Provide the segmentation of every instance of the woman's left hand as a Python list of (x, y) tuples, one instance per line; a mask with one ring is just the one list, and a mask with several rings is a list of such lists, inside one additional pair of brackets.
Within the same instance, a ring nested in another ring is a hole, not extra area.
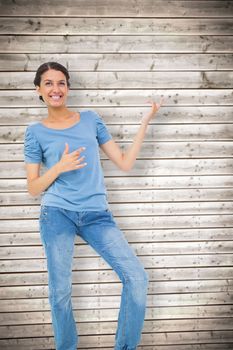
[(159, 109), (163, 103), (164, 99), (162, 98), (160, 101), (160, 103), (155, 103), (154, 101), (150, 100), (149, 100), (145, 102), (152, 103), (152, 107), (150, 112), (144, 116), (142, 117), (141, 122), (142, 123), (149, 124), (150, 120), (154, 117), (156, 113)]

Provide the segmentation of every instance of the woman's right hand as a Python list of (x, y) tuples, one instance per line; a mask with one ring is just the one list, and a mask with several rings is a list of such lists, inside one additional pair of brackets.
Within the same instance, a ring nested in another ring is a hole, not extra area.
[(70, 153), (68, 153), (69, 149), (69, 147), (68, 143), (66, 143), (64, 152), (59, 162), (56, 164), (59, 174), (65, 172), (82, 168), (86, 166), (88, 164), (86, 163), (82, 163), (80, 162), (84, 160), (85, 156), (83, 156), (80, 158), (78, 158), (83, 150), (85, 150), (85, 147), (81, 147), (74, 151)]

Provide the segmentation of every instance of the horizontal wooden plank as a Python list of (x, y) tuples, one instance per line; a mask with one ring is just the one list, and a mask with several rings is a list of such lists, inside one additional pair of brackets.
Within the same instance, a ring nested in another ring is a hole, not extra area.
[[(232, 350), (233, 346), (232, 343), (225, 343), (219, 344), (221, 343), (215, 344), (206, 344), (205, 342), (205, 348), (203, 348), (203, 344), (186, 344), (182, 345), (178, 344), (175, 344), (175, 349), (178, 350), (226, 350), (230, 349)], [(143, 346), (138, 345), (137, 349), (142, 350), (170, 350), (174, 348), (174, 345), (157, 345), (155, 344), (154, 346), (146, 345), (141, 345)], [(112, 347), (102, 347), (102, 349), (107, 350), (112, 350)], [(84, 348), (80, 348), (80, 350), (84, 350)]]
[[(128, 216), (159, 215), (193, 215), (232, 214), (233, 210), (233, 201), (226, 202), (222, 201), (217, 202), (217, 200), (209, 202), (203, 202), (203, 196), (198, 202), (198, 193), (194, 194), (193, 200), (197, 202), (186, 202), (187, 198), (184, 198), (183, 202), (176, 201), (169, 203), (171, 199), (169, 195), (165, 203), (161, 203), (159, 200), (160, 195), (156, 196), (155, 202), (151, 203), (147, 202), (152, 198), (153, 194), (150, 193), (149, 197), (145, 198), (149, 191), (143, 191), (142, 196), (132, 193), (131, 201), (136, 201), (133, 203), (110, 204), (109, 206), (114, 216)], [(35, 205), (28, 208), (21, 206), (19, 202), (16, 206), (11, 206), (9, 211), (9, 207), (5, 205), (9, 204), (11, 197), (14, 204), (16, 204), (16, 200), (13, 195), (5, 193), (2, 197), (1, 205), (3, 205), (0, 209), (0, 219), (14, 219), (23, 218), (27, 219), (32, 218), (39, 217), (40, 210)], [(182, 199), (182, 191), (177, 193), (177, 200)], [(229, 196), (229, 200), (231, 200), (230, 193), (229, 195), (225, 189), (226, 196)], [(124, 201), (126, 195), (125, 193), (122, 200)], [(222, 196), (224, 196), (223, 192)]]
[[(211, 188), (159, 189), (155, 189), (145, 186), (145, 188), (140, 189), (126, 189), (108, 190), (108, 199), (111, 208), (115, 216), (134, 216), (146, 214), (149, 215), (156, 214), (157, 209), (159, 210), (157, 215), (162, 214), (168, 215), (181, 214), (195, 214), (199, 213), (208, 214), (208, 209), (210, 210), (222, 205), (222, 210), (226, 209), (226, 214), (231, 207), (232, 203), (233, 188)], [(11, 205), (11, 211), (6, 207), (0, 207), (0, 218), (24, 218), (26, 219), (38, 217), (40, 208), (34, 204), (40, 204), (39, 198), (31, 196), (29, 193), (6, 193), (2, 193), (1, 202), (2, 205)], [(144, 209), (141, 203), (146, 206)], [(193, 204), (193, 213), (192, 210), (191, 204)], [(36, 203), (34, 199), (38, 199)], [(161, 205), (160, 209), (157, 205)]]
[[(113, 216), (116, 223), (122, 230), (127, 229), (158, 229), (185, 229), (209, 228), (232, 227), (232, 215), (228, 214), (222, 214), (216, 215), (211, 215), (177, 215), (165, 216), (167, 215), (160, 216), (150, 215), (144, 216), (135, 216), (119, 217)], [(39, 222), (38, 218), (36, 219), (26, 219), (28, 220), (17, 219), (1, 220), (1, 232), (5, 233), (14, 232), (24, 232), (39, 231)]]
[[(151, 175), (158, 176), (162, 176), (170, 174), (170, 176), (185, 175), (203, 175), (232, 174), (232, 166), (233, 168), (232, 160), (227, 158), (225, 159), (209, 159), (177, 159), (169, 160), (165, 159), (155, 160), (137, 160), (134, 165), (134, 167), (126, 174), (133, 176), (146, 176)], [(120, 176), (124, 176), (125, 172), (120, 170), (109, 160), (103, 161), (102, 162), (103, 171), (105, 175), (109, 176), (113, 176), (117, 173), (119, 177)], [(10, 163), (13, 164), (17, 164), (20, 170), (19, 163)], [(13, 166), (12, 169), (13, 172)], [(8, 174), (9, 177), (9, 171)]]
[[(177, 105), (182, 106), (189, 106), (193, 105), (200, 106), (204, 104), (206, 105), (227, 105), (232, 106), (232, 101), (233, 89), (190, 89), (182, 90), (176, 89), (156, 90), (156, 96), (154, 90), (146, 89), (130, 89), (115, 90), (107, 89), (77, 90), (77, 91), (70, 89), (67, 102), (67, 108), (78, 107), (77, 102), (82, 105), (84, 100), (87, 105), (92, 104), (92, 108), (99, 106), (116, 106), (139, 107), (144, 106), (149, 97), (158, 100), (163, 97), (165, 106), (173, 106)], [(5, 90), (1, 92), (0, 99), (1, 108), (18, 107), (31, 107), (42, 106), (43, 102), (38, 99), (38, 96), (34, 90)], [(161, 110), (157, 113), (162, 113), (162, 108)]]
[[(138, 176), (131, 177), (126, 175), (123, 177), (114, 176), (110, 177), (105, 175), (104, 179), (106, 187), (108, 191), (115, 190), (126, 190), (157, 189), (164, 190), (186, 188), (194, 189), (196, 188), (201, 189), (206, 188), (220, 188), (225, 189), (233, 187), (233, 177), (230, 175), (213, 175), (197, 176), (199, 175), (191, 176), (168, 176)], [(9, 196), (11, 192), (14, 193), (14, 204), (16, 200), (25, 205), (35, 204), (35, 201), (30, 197), (28, 197), (28, 193), (23, 193), (19, 194), (18, 192), (27, 192), (26, 178), (0, 178), (0, 192), (7, 192)], [(40, 194), (37, 198), (38, 205), (41, 197)], [(23, 201), (27, 194), (27, 202)], [(112, 207), (115, 204), (111, 204)]]
[[(148, 47), (140, 52), (140, 45), (135, 43), (136, 38), (132, 37), (133, 43), (137, 48), (139, 47), (138, 51), (133, 51), (129, 54), (124, 51), (119, 53), (120, 47), (113, 52), (107, 47), (103, 48), (103, 54), (99, 53), (101, 50), (99, 36), (97, 40), (98, 46), (98, 53), (93, 52), (93, 42), (89, 43), (92, 51), (88, 50), (88, 37), (84, 39), (80, 39), (81, 43), (85, 41), (85, 50), (81, 48), (75, 53), (71, 53), (76, 51), (75, 47), (79, 46), (79, 42), (75, 42), (74, 47), (70, 47), (71, 42), (65, 51), (73, 51), (69, 53), (64, 53), (64, 46), (68, 43), (62, 38), (58, 37), (50, 38), (48, 45), (55, 40), (56, 42), (56, 50), (62, 52), (49, 54), (41, 52), (44, 46), (44, 51), (49, 51), (50, 46), (46, 47), (46, 42), (40, 44), (40, 51), (39, 55), (31, 53), (24, 54), (15, 52), (11, 54), (5, 51), (0, 54), (0, 70), (9, 72), (9, 61), (11, 61), (11, 70), (23, 72), (35, 72), (40, 64), (51, 60), (60, 62), (69, 69), (72, 79), (77, 75), (87, 71), (98, 72), (108, 71), (112, 72), (117, 71), (151, 71), (184, 71), (188, 70), (205, 71), (216, 71), (216, 68), (223, 71), (232, 69), (232, 55), (233, 47), (231, 37), (224, 37), (224, 41), (221, 36), (217, 37), (214, 42), (214, 37), (204, 37), (207, 42), (201, 46), (196, 45), (201, 42), (199, 37), (192, 36), (187, 39), (191, 46), (186, 43), (184, 48), (175, 36), (169, 37), (161, 37), (156, 37), (156, 44), (149, 42)], [(226, 47), (221, 47), (221, 42), (226, 43)], [(142, 38), (143, 43), (147, 43), (145, 37)], [(72, 37), (68, 40), (74, 40), (79, 38)], [(104, 37), (104, 43), (110, 41)], [(61, 42), (59, 47), (58, 42), (59, 38)], [(184, 43), (183, 36), (180, 40)], [(120, 37), (116, 40), (119, 44)], [(111, 42), (111, 48), (115, 45)], [(203, 47), (207, 46), (208, 41), (208, 49)], [(194, 41), (194, 37), (199, 40)], [(171, 42), (169, 47), (169, 39)], [(123, 42), (119, 45), (123, 46)], [(90, 51), (87, 55), (86, 51)], [(167, 49), (162, 50), (163, 47)], [(151, 37), (147, 37), (151, 40)]]
[[(203, 344), (187, 344), (181, 345), (183, 344), (168, 345), (156, 345), (156, 344), (152, 346), (148, 345), (142, 345), (141, 347), (140, 343), (137, 348), (139, 350), (170, 350), (175, 348), (177, 350), (226, 350), (233, 349), (233, 347), (232, 343), (225, 343), (219, 344), (221, 343), (213, 344), (206, 344), (205, 342), (204, 347), (203, 348)], [(107, 350), (112, 350), (112, 347), (102, 347), (102, 349)], [(84, 350), (84, 348), (80, 348), (80, 350)]]
[[(181, 145), (184, 147), (190, 147), (189, 142), (199, 141), (198, 142), (214, 141), (212, 142), (221, 141), (231, 141), (231, 147), (228, 157), (233, 155), (232, 149), (233, 147), (232, 137), (233, 129), (233, 123), (225, 125), (226, 124), (193, 124), (192, 126), (179, 124), (175, 125), (169, 124), (165, 126), (165, 117), (164, 120), (164, 124), (157, 125), (151, 124), (148, 125), (145, 134), (143, 147), (145, 148), (147, 142), (153, 142), (154, 148), (151, 152), (151, 158), (153, 153), (157, 151), (157, 142), (186, 141), (186, 145)], [(108, 129), (115, 141), (123, 141), (132, 142), (139, 129), (139, 125), (108, 125)], [(0, 143), (6, 143), (24, 142), (25, 132), (25, 126), (14, 127), (16, 126), (0, 126)], [(77, 145), (80, 143), (79, 138), (77, 133)], [(201, 143), (200, 148), (205, 146), (205, 144)], [(206, 156), (200, 153), (200, 157)], [(140, 154), (143, 155), (143, 148)], [(155, 154), (153, 158), (156, 158), (156, 152)], [(85, 118), (89, 118), (87, 114)], [(194, 147), (199, 146), (195, 144)], [(181, 155), (182, 157), (182, 151), (180, 151)], [(161, 119), (162, 117), (162, 110), (161, 113)], [(22, 155), (20, 159), (23, 159)], [(208, 144), (206, 146), (208, 149)], [(222, 147), (224, 148), (224, 143)], [(219, 147), (221, 147), (220, 143)], [(127, 148), (126, 144), (125, 148)]]
[[(129, 243), (138, 242), (147, 242), (145, 243), (154, 242), (173, 242), (206, 241), (229, 241), (233, 239), (233, 228), (214, 228), (187, 229), (157, 230), (156, 228), (152, 230), (144, 230), (137, 228), (139, 229), (125, 229), (124, 233)], [(38, 232), (18, 232), (16, 233), (0, 233), (0, 246), (14, 246), (41, 245), (40, 237)], [(80, 240), (77, 244), (83, 244)]]
[[(233, 239), (232, 241), (204, 242), (173, 242), (175, 243), (167, 242), (150, 242), (149, 244), (145, 243), (135, 243), (131, 244), (132, 247), (138, 255), (152, 256), (165, 255), (173, 255), (169, 257), (171, 261), (174, 255), (183, 255), (183, 259), (185, 263), (186, 255), (193, 254), (217, 254), (221, 253), (230, 254), (233, 252)], [(23, 247), (17, 246), (9, 246), (5, 247), (0, 247), (0, 260), (9, 259), (25, 259), (34, 258), (36, 259), (44, 257), (43, 248), (39, 246), (34, 247), (32, 246), (27, 246)], [(74, 254), (75, 257), (90, 256), (96, 256), (97, 254), (93, 249), (93, 248), (86, 244), (77, 246), (77, 250)], [(233, 263), (233, 255), (232, 257), (232, 265)]]
[(114, 1), (98, 0), (98, 4), (81, 0), (76, 1), (68, 0), (65, 3), (61, 0), (52, 1), (44, 3), (43, 6), (31, 0), (18, 0), (17, 3), (2, 2), (0, 8), (1, 16), (25, 16), (62, 17), (74, 16), (79, 17), (95, 17), (100, 16), (102, 21), (106, 17), (161, 17), (228, 17), (233, 10), (233, 6), (232, 2), (226, 1), (205, 1), (201, 0), (191, 1), (170, 1), (168, 6), (164, 6), (164, 2), (161, 0), (153, 1), (149, 0), (139, 1), (128, 0), (127, 4), (124, 0), (119, 0), (117, 4)]
[[(93, 18), (87, 17), (83, 18), (79, 16), (75, 18), (66, 16), (65, 20), (55, 17), (46, 18), (46, 12), (41, 17), (33, 18), (32, 16), (28, 17), (18, 17), (13, 18), (9, 17), (1, 17), (1, 22), (0, 35), (38, 35), (100, 35), (120, 35), (138, 34), (145, 35), (175, 35), (223, 35), (232, 34), (233, 28), (232, 20), (227, 18), (221, 18), (220, 16), (213, 18), (188, 18), (182, 14), (182, 18), (171, 18), (171, 11), (168, 18), (156, 18), (158, 13), (156, 8), (156, 17), (155, 12), (153, 18), (139, 18), (138, 13), (136, 18), (114, 18), (115, 16), (111, 18)], [(174, 1), (169, 3), (170, 8)], [(186, 8), (187, 0), (184, 4)], [(207, 17), (210, 17), (209, 12)], [(233, 13), (233, 5), (232, 10)]]
[[(121, 72), (117, 71), (111, 72), (79, 72), (77, 77), (77, 74), (73, 74), (72, 81), (72, 88), (95, 89), (127, 89), (134, 88), (149, 89), (158, 88), (160, 89), (169, 87), (178, 89), (181, 88), (186, 89), (190, 88), (194, 89), (213, 88), (233, 88), (233, 71), (227, 71), (227, 67), (225, 67), (226, 72), (224, 71), (212, 72), (205, 71), (189, 72), (191, 71), (183, 72), (157, 72), (145, 71), (141, 72), (133, 71)], [(0, 89), (32, 89), (33, 85), (34, 73), (10, 72), (5, 73), (0, 73)], [(231, 55), (231, 70), (233, 67), (233, 55)], [(188, 56), (186, 59), (191, 60)], [(126, 59), (126, 64), (128, 64)]]
[[(210, 141), (214, 142), (223, 141), (232, 142), (233, 124), (212, 124), (193, 124), (190, 128), (190, 125), (184, 125), (180, 124), (174, 125), (169, 124), (165, 126), (165, 119), (164, 124), (156, 125), (152, 123), (148, 125), (146, 131), (144, 139), (144, 149), (147, 142), (153, 142), (154, 148), (151, 153), (156, 152), (157, 142), (186, 141), (186, 145), (183, 145), (183, 148), (190, 147), (189, 142), (193, 142), (196, 141), (201, 142), (200, 148), (206, 146), (202, 142)], [(132, 141), (139, 129), (139, 125), (129, 125), (108, 125), (108, 130), (116, 141), (126, 142), (132, 143)], [(25, 132), (25, 126), (19, 126), (16, 128), (12, 126), (0, 126), (0, 142), (5, 144), (7, 142), (24, 142)], [(232, 148), (230, 149), (228, 156), (233, 156)], [(199, 147), (196, 143), (192, 146)], [(78, 135), (77, 136), (77, 145), (79, 140)], [(200, 153), (200, 157), (205, 155)], [(207, 149), (209, 144), (206, 144)], [(127, 148), (128, 144), (124, 147)], [(162, 111), (161, 113), (161, 119), (162, 117)], [(232, 143), (228, 145), (232, 146)], [(156, 158), (156, 154), (153, 158)], [(142, 154), (143, 148), (141, 152)]]
[[(141, 345), (137, 346), (138, 350), (170, 350), (175, 347), (172, 345), (152, 345), (154, 346), (146, 345), (139, 346)], [(185, 345), (175, 344), (176, 350), (198, 350), (202, 349), (203, 350), (203, 344), (183, 344)], [(205, 350), (219, 350), (219, 344), (206, 344), (205, 342)], [(221, 343), (221, 350), (227, 350), (231, 349), (232, 350), (232, 343)], [(103, 350), (112, 350), (112, 348), (102, 347)], [(82, 350), (85, 348), (80, 348), (80, 350)]]
[[(140, 152), (136, 159), (150, 158), (153, 159), (168, 158), (172, 159), (174, 158), (178, 159), (187, 158), (216, 158), (216, 154), (220, 158), (233, 158), (233, 141), (204, 141), (200, 142), (196, 141), (186, 141), (168, 141), (170, 142), (162, 141), (147, 141), (142, 144)], [(0, 143), (0, 161), (24, 161), (24, 144), (13, 143), (9, 144)], [(114, 138), (123, 152), (126, 152), (131, 143), (131, 141), (122, 142), (117, 140), (117, 134)], [(99, 148), (101, 159), (108, 159), (107, 155)], [(4, 140), (4, 136), (2, 136), (2, 143)], [(211, 127), (213, 134), (214, 130)], [(0, 128), (0, 135), (1, 133), (1, 126)], [(3, 135), (6, 135), (5, 131)]]
[[(101, 163), (104, 174), (104, 176), (109, 176), (113, 177), (120, 176), (124, 177), (127, 176), (150, 176), (197, 176), (206, 175), (211, 176), (228, 175), (232, 175), (232, 170), (233, 166), (231, 158), (217, 159), (219, 158), (211, 159), (202, 159), (162, 159), (156, 160), (150, 159), (136, 160), (133, 167), (130, 171), (126, 172), (116, 167), (116, 165), (109, 160), (102, 160)], [(26, 178), (26, 171), (24, 162), (3, 162), (1, 166), (1, 172), (0, 176), (3, 178)], [(38, 196), (33, 197), (33, 203), (38, 203)], [(43, 165), (42, 174), (47, 170)]]
[[(219, 267), (215, 270), (216, 276), (211, 275), (211, 271), (204, 270), (202, 278), (207, 279), (219, 279), (229, 278), (228, 269), (232, 267), (232, 254), (209, 254), (173, 255), (152, 255), (140, 256), (138, 252), (137, 255), (146, 269), (147, 269), (151, 280), (156, 280), (159, 278), (157, 274), (157, 269), (163, 269), (163, 277), (171, 276), (169, 270), (175, 268), (180, 269), (185, 268), (192, 268), (190, 274), (194, 279), (201, 278), (202, 269), (206, 267), (213, 268)], [(74, 271), (78, 270), (79, 272), (84, 271), (77, 281), (82, 281), (82, 283), (99, 281), (110, 281), (101, 270), (105, 270), (106, 274), (109, 269), (111, 274), (111, 268), (105, 260), (94, 251), (90, 246), (86, 247), (87, 255), (79, 256), (80, 247), (75, 245), (73, 263), (72, 267)], [(22, 259), (1, 260), (1, 266), (2, 272), (7, 273), (34, 272), (38, 272), (47, 271), (47, 260), (38, 258), (35, 260), (28, 258)], [(114, 271), (115, 280), (120, 280)], [(88, 272), (88, 278), (84, 275)], [(188, 280), (189, 278), (185, 273), (185, 275)], [(227, 272), (223, 272), (225, 268)], [(20, 283), (22, 285), (22, 277)], [(182, 279), (181, 277), (177, 279)]]
[[(211, 126), (213, 124), (232, 124), (233, 106), (194, 106), (196, 107), (188, 106), (162, 106), (160, 111), (150, 123), (150, 125), (169, 124), (207, 124)], [(107, 125), (132, 125), (139, 124), (141, 119), (149, 110), (150, 106), (145, 107), (106, 107), (108, 108), (95, 107), (94, 110), (101, 116)], [(26, 126), (31, 123), (41, 121), (47, 117), (47, 109), (38, 107), (39, 108), (0, 108), (0, 126)], [(77, 110), (81, 112), (89, 109), (93, 109), (91, 105), (89, 108), (80, 108)]]
[[(156, 309), (147, 307), (146, 311), (145, 322), (147, 322), (147, 319), (151, 321), (153, 320), (158, 322), (170, 320), (174, 323), (183, 319), (195, 321), (195, 319), (200, 320), (211, 318), (217, 322), (221, 322), (221, 320), (229, 320), (230, 325), (232, 316), (230, 305), (221, 305), (221, 310), (218, 305), (204, 305), (202, 306), (184, 306), (180, 307), (172, 306), (172, 313), (170, 307), (161, 307)], [(13, 325), (28, 325), (35, 324), (35, 329), (40, 326), (38, 325), (42, 323), (42, 327), (46, 327), (46, 323), (51, 323), (51, 313), (49, 309), (48, 311), (42, 311), (6, 313), (1, 313), (0, 324), (1, 326), (6, 325), (12, 326)], [(97, 322), (101, 320), (101, 322), (113, 322), (117, 320), (118, 316), (118, 308), (111, 308), (109, 309), (97, 309), (73, 310), (74, 315), (79, 324), (87, 322)]]
[[(43, 38), (43, 43), (37, 44), (41, 39), (40, 37), (31, 39), (24, 36), (20, 37), (11, 41), (11, 37), (7, 40), (10, 42), (6, 45), (6, 38), (0, 36), (0, 43), (4, 50), (0, 55), (1, 71), (9, 71), (13, 70), (22, 72), (29, 71), (35, 72), (40, 64), (47, 59), (57, 61), (67, 67), (71, 73), (72, 81), (76, 78), (79, 83), (79, 72), (102, 72), (106, 71), (111, 72), (116, 75), (120, 71), (134, 72), (141, 71), (147, 72), (170, 71), (175, 73), (179, 71), (204, 71), (202, 77), (204, 83), (206, 79), (205, 73), (213, 73), (212, 76), (217, 73), (207, 71), (228, 71), (233, 69), (232, 57), (233, 53), (208, 53), (190, 50), (185, 52), (177, 52), (177, 50), (173, 53), (171, 49), (169, 53), (156, 53), (155, 48), (152, 51), (139, 53), (135, 52), (125, 53), (106, 53), (106, 49), (104, 53), (85, 53), (73, 53), (74, 49), (69, 45), (65, 51), (73, 51), (68, 54), (64, 54), (64, 39), (59, 37)], [(59, 52), (59, 43), (56, 43), (56, 52), (54, 52), (54, 44), (60, 39), (63, 52)], [(53, 44), (53, 50), (52, 55), (42, 55), (42, 51), (47, 52), (51, 52), (51, 41)], [(9, 70), (9, 60), (13, 61)], [(20, 49), (22, 53), (27, 52), (27, 55), (20, 54)], [(39, 54), (33, 56), (33, 52)], [(38, 47), (40, 47), (40, 51), (38, 53)], [(168, 52), (168, 47), (165, 51)]]
[[(204, 349), (209, 350), (215, 349), (220, 350), (232, 349), (233, 340), (232, 340), (231, 331), (211, 331), (207, 332), (203, 331), (204, 332), (179, 332), (179, 335), (173, 332), (156, 334), (156, 335), (143, 333), (141, 338), (140, 345), (141, 345), (140, 349), (153, 350), (163, 350), (166, 344), (165, 350), (170, 349), (172, 345), (175, 345), (177, 350), (185, 349), (200, 350)], [(13, 350), (17, 347), (18, 350), (36, 350), (42, 348), (51, 350), (55, 349), (54, 344), (54, 339), (51, 337), (44, 337), (11, 339), (0, 340), (0, 346), (4, 348), (4, 350)], [(79, 337), (79, 349), (102, 349), (107, 350), (109, 345), (111, 350), (114, 345), (114, 335), (107, 335), (95, 336), (85, 335)], [(203, 343), (205, 344), (205, 348), (203, 348)], [(232, 347), (226, 347), (227, 344)], [(218, 347), (215, 347), (217, 343)]]
[[(161, 307), (186, 306), (197, 305), (201, 306), (206, 304), (211, 305), (228, 305), (229, 309), (232, 305), (232, 296), (225, 292), (217, 293), (210, 293), (173, 294), (163, 295), (160, 294), (156, 295), (147, 295), (147, 308), (151, 307), (156, 308)], [(48, 298), (23, 299), (11, 300), (10, 304), (8, 300), (0, 300), (0, 312), (16, 312), (29, 311), (50, 310), (50, 307)], [(98, 296), (86, 297), (78, 296), (80, 297), (73, 296), (72, 303), (74, 309), (100, 309), (119, 308), (121, 296)], [(170, 310), (171, 314), (172, 310)]]
[[(208, 293), (210, 290), (212, 293), (227, 292), (233, 292), (233, 279), (230, 280), (219, 280), (179, 281), (158, 281), (154, 282), (150, 281), (148, 289), (148, 294), (168, 294), (175, 293), (173, 294), (182, 293)], [(121, 295), (122, 285), (120, 282), (116, 283), (103, 283), (103, 282), (92, 284), (94, 283), (83, 284), (81, 280), (80, 283), (72, 285), (72, 296), (98, 296)], [(1, 287), (0, 294), (0, 299), (4, 299), (33, 298), (37, 298), (48, 297), (48, 286), (32, 285), (28, 286), (17, 286), (13, 285), (8, 287)]]
[[(176, 320), (176, 322), (169, 320), (162, 320), (149, 321), (145, 320), (143, 329), (143, 333), (177, 332), (206, 331), (215, 329), (222, 330), (233, 330), (233, 323), (232, 318), (223, 318), (221, 319), (207, 319), (185, 320)], [(13, 339), (18, 337), (21, 338), (22, 334), (26, 337), (39, 337), (42, 333), (44, 337), (45, 336), (53, 336), (53, 331), (51, 325), (43, 324), (45, 325), (8, 326), (4, 326), (0, 327), (0, 338), (9, 338)], [(86, 335), (93, 334), (91, 335), (106, 334), (114, 334), (117, 326), (117, 322), (101, 322), (101, 319), (100, 322), (85, 323), (77, 322), (76, 326), (78, 329), (80, 335)]]
[[(233, 211), (233, 202), (223, 202), (219, 202), (197, 203), (193, 202), (189, 203), (171, 203), (173, 204), (161, 203), (123, 204), (119, 207), (119, 205), (112, 205), (112, 211), (114, 215), (121, 215), (132, 216), (139, 215), (137, 216), (150, 215), (177, 215), (181, 216), (186, 215), (212, 215), (231, 214)], [(11, 219), (25, 218), (25, 209), (19, 207), (11, 208), (9, 213), (9, 207), (4, 207), (0, 209), (0, 219), (6, 219), (13, 218)], [(34, 212), (32, 207), (32, 211), (30, 211), (26, 218), (30, 217)]]
[[(211, 318), (211, 320), (196, 320), (189, 321), (185, 320), (181, 320), (176, 323), (172, 322), (173, 326), (167, 326), (168, 322), (164, 321), (160, 323), (155, 321), (145, 321), (144, 329), (143, 329), (145, 333), (150, 332), (154, 333), (158, 332), (180, 331), (182, 328), (182, 331), (212, 330), (214, 326), (216, 328), (219, 330), (224, 329), (225, 324), (225, 330), (232, 330), (232, 325), (229, 319), (224, 319), (220, 321), (214, 322)], [(97, 334), (101, 333), (106, 334), (110, 334), (114, 333), (117, 325), (116, 322), (107, 323), (79, 324), (80, 335)], [(10, 338), (14, 338), (18, 336), (23, 333), (25, 337), (26, 336), (39, 336), (42, 327), (33, 328), (33, 326), (29, 327), (2, 327), (1, 332), (3, 335), (5, 330), (5, 337)], [(52, 334), (51, 326), (44, 326), (42, 334), (46, 335), (51, 336)], [(211, 325), (211, 321), (214, 323)], [(32, 331), (30, 335), (30, 330)]]
[[(233, 267), (224, 265), (221, 266), (221, 262), (224, 262), (225, 257), (216, 256), (215, 260), (218, 266), (209, 266), (207, 258), (211, 257), (202, 256), (201, 259), (202, 263), (202, 267), (195, 266), (197, 261), (194, 256), (193, 263), (190, 264), (191, 267), (185, 267), (173, 268), (165, 266), (165, 268), (161, 268), (162, 265), (158, 264), (156, 268), (147, 268), (151, 265), (145, 257), (140, 257), (140, 259), (146, 268), (150, 276), (150, 281), (168, 281), (175, 280), (179, 281), (184, 280), (202, 280), (200, 279), (211, 280), (232, 279)], [(45, 259), (36, 261), (30, 260), (9, 261), (2, 261), (2, 272), (8, 272), (2, 274), (0, 281), (1, 286), (17, 285), (48, 284), (48, 276)], [(90, 266), (90, 259), (94, 262), (95, 259), (98, 259), (99, 267), (95, 270), (88, 270), (82, 271), (83, 262), (88, 259), (82, 258), (78, 260), (74, 259), (72, 278), (73, 283), (94, 283), (112, 283), (118, 281), (119, 283), (119, 279), (115, 272), (106, 265), (102, 258), (93, 258), (88, 258)], [(13, 268), (13, 264), (18, 269)], [(204, 260), (206, 264), (203, 263)]]
[[(123, 193), (123, 198), (118, 200), (118, 195), (115, 195), (114, 192), (109, 191), (110, 198), (113, 202), (109, 201), (109, 206), (115, 218), (122, 217), (132, 217), (136, 216), (140, 219), (136, 224), (143, 224), (143, 220), (139, 218), (146, 214), (152, 226), (151, 216), (156, 216), (160, 215), (169, 216), (179, 215), (181, 222), (185, 220), (182, 216), (187, 215), (191, 215), (195, 218), (196, 214), (198, 220), (198, 215), (214, 215), (223, 214), (228, 215), (232, 213), (232, 204), (230, 195), (227, 191), (219, 190), (219, 196), (216, 190), (216, 198), (207, 198), (212, 195), (207, 192), (206, 195), (200, 194), (200, 204), (198, 200), (199, 190), (193, 191), (193, 198), (190, 193), (186, 198), (187, 191), (176, 192), (179, 198), (174, 199), (175, 192), (166, 198), (166, 192), (154, 196), (156, 192), (154, 193), (150, 193), (142, 190), (142, 197), (133, 191)], [(12, 198), (12, 203), (11, 207), (1, 207), (0, 212), (0, 218), (4, 220), (17, 219), (39, 219), (40, 209), (35, 201), (31, 200), (31, 206), (19, 206), (27, 203), (28, 194), (22, 195), (20, 193), (14, 194), (9, 194), (5, 193), (2, 197), (1, 205), (9, 205)], [(132, 195), (131, 202), (125, 203), (124, 198), (127, 198), (127, 194)], [(8, 222), (2, 222), (4, 230), (7, 230), (8, 226)], [(30, 232), (36, 229), (34, 221), (30, 231)], [(184, 200), (181, 199), (182, 192), (184, 192)], [(226, 197), (225, 200), (221, 200), (221, 197)], [(125, 224), (125, 220), (123, 218), (123, 225)], [(134, 230), (140, 228), (135, 226)], [(13, 204), (18, 206), (14, 207)], [(21, 230), (17, 232), (23, 232)]]
[[(221, 305), (221, 310), (218, 305), (204, 305), (202, 306), (184, 306), (180, 307), (172, 306), (172, 313), (170, 307), (161, 307), (156, 309), (147, 307), (146, 311), (145, 322), (147, 322), (147, 319), (151, 321), (153, 320), (159, 323), (163, 320), (170, 320), (174, 325), (176, 321), (178, 321), (186, 319), (186, 321), (192, 320), (194, 323), (196, 318), (200, 322), (204, 319), (211, 318), (217, 322), (221, 322), (221, 320), (228, 320), (231, 326), (232, 313), (231, 315), (232, 308), (227, 305)], [(40, 323), (46, 328), (46, 323), (51, 323), (51, 315), (50, 310), (47, 311), (19, 312), (11, 313), (1, 313), (0, 324), (1, 326), (6, 325), (10, 326), (15, 325), (29, 325), (34, 324), (36, 330)], [(109, 309), (95, 309), (73, 310), (75, 318), (79, 321), (79, 325), (86, 322), (113, 322), (117, 320), (118, 316), (118, 308), (111, 308)]]

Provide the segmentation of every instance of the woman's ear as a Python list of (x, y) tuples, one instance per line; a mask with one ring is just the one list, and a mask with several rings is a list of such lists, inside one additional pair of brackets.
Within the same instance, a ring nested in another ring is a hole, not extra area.
[(41, 95), (40, 91), (40, 87), (38, 86), (36, 86), (36, 91), (39, 96)]

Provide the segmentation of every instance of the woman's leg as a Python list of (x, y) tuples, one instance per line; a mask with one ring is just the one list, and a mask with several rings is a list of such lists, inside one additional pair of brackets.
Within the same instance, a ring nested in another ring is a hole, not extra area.
[(51, 310), (52, 321), (56, 346), (56, 350), (77, 350), (78, 335), (72, 309), (71, 299), (72, 285), (72, 263), (74, 244), (77, 229), (72, 221), (63, 214), (63, 209), (49, 206), (41, 206), (41, 211), (39, 220), (40, 226), (40, 233), (45, 252), (47, 258), (47, 262), (49, 289), (49, 299)]
[(98, 212), (86, 212), (86, 215), (83, 219), (83, 223), (80, 229), (80, 236), (94, 248), (108, 263), (116, 272), (123, 284), (122, 289), (120, 308), (118, 319), (118, 325), (115, 338), (115, 350), (135, 350), (140, 341), (144, 321), (146, 306), (147, 289), (149, 280), (148, 275), (140, 261), (133, 250), (128, 243), (123, 233), (117, 225), (110, 210), (106, 211), (102, 210)]

